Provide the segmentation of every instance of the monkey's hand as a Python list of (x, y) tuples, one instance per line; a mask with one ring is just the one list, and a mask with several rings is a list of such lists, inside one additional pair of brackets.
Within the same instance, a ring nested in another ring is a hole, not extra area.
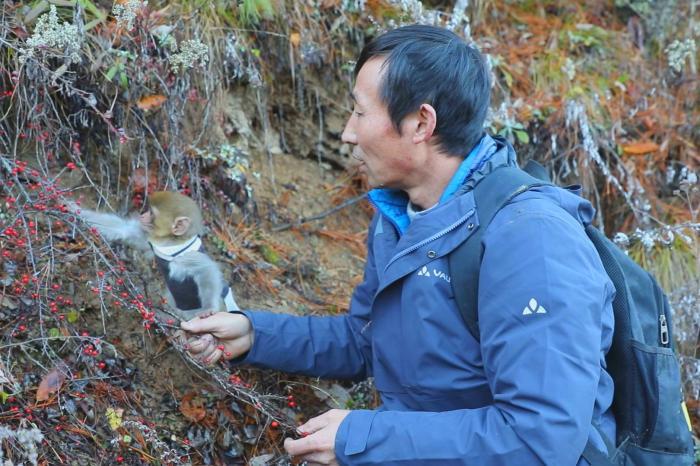
[(253, 346), (254, 334), (251, 323), (245, 315), (238, 313), (219, 312), (212, 315), (197, 318), (181, 323), (181, 328), (191, 334), (195, 334), (195, 338), (189, 339), (187, 351), (194, 357), (207, 365), (212, 365), (220, 359), (233, 359), (246, 353)]

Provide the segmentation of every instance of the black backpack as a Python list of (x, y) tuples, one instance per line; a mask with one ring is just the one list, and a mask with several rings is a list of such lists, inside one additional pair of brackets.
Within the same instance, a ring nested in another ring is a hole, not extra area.
[[(615, 324), (612, 346), (606, 356), (607, 368), (613, 379), (615, 387), (612, 408), (617, 425), (617, 437), (614, 445), (607, 439), (610, 458), (606, 457), (588, 443), (582, 455), (593, 465), (677, 466), (694, 464), (694, 447), (687, 410), (683, 401), (679, 363), (672, 346), (673, 339), (670, 310), (668, 300), (652, 275), (635, 263), (597, 228), (589, 225), (584, 230), (597, 250), (605, 269), (616, 289), (613, 305)], [(479, 271), (483, 252), (481, 238), (496, 213), (516, 196), (530, 188), (552, 184), (545, 169), (537, 163), (531, 162), (523, 169), (506, 166), (497, 168), (477, 182), (473, 190), (480, 224), (477, 231), (449, 255), (449, 267), (454, 295), (461, 314), (471, 334), (480, 341), (477, 308)]]

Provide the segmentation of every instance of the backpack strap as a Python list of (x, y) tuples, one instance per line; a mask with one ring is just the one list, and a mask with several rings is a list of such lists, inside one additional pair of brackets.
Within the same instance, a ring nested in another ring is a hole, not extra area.
[(593, 446), (592, 442), (588, 441), (581, 455), (592, 466), (614, 466), (615, 464), (610, 458), (603, 453), (598, 450)]
[[(547, 178), (537, 178), (516, 167), (510, 166), (503, 166), (497, 168), (477, 183), (473, 190), (479, 225), (474, 233), (464, 242), (449, 254), (448, 259), (451, 282), (455, 299), (461, 315), (468, 329), (474, 338), (479, 342), (480, 338), (478, 324), (478, 285), (479, 271), (483, 254), (482, 237), (485, 231), (498, 211), (515, 197), (533, 187), (547, 185), (552, 185)], [(546, 170), (540, 165), (532, 161), (526, 165), (526, 170), (531, 170), (541, 176), (547, 176)]]

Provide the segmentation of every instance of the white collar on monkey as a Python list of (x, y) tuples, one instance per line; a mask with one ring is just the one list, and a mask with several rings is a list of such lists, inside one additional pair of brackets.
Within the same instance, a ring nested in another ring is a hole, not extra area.
[(172, 261), (175, 257), (188, 252), (199, 251), (202, 246), (202, 241), (198, 234), (180, 244), (168, 246), (160, 246), (149, 242), (155, 255), (167, 261)]

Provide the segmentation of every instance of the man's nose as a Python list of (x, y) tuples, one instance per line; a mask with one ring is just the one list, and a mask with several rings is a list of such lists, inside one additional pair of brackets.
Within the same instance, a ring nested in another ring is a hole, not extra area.
[(341, 138), (342, 142), (355, 145), (357, 143), (357, 139), (355, 130), (354, 125), (354, 112), (349, 118), (342, 133)]

